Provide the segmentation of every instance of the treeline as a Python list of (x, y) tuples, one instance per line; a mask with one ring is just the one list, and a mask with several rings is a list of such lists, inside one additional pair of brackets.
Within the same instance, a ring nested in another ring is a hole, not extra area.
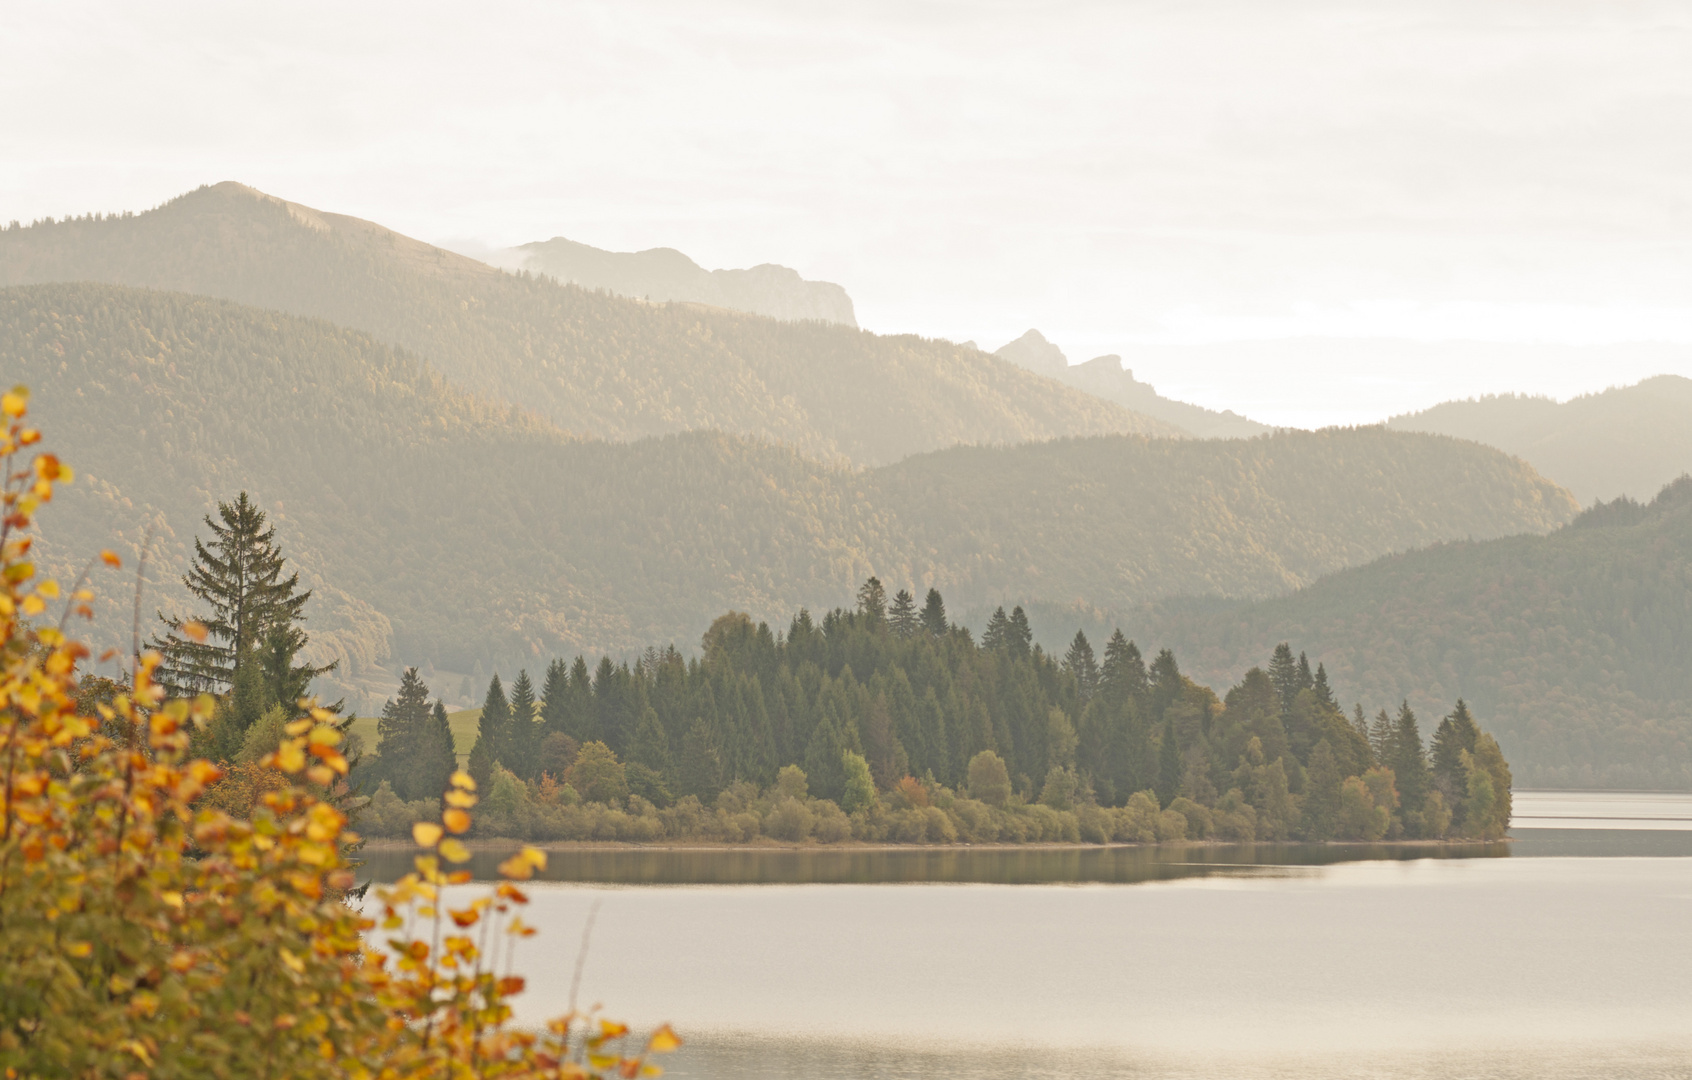
[[(1495, 741), (1480, 730), (1462, 701), (1436, 728), (1429, 753), (1413, 710), (1343, 713), (1325, 676), (1284, 644), (1222, 697), (1184, 676), (1168, 649), (1150, 661), (1118, 631), (1098, 655), (1081, 632), (1061, 658), (1034, 644), (1023, 610), (997, 611), (980, 639), (948, 620), (940, 592), (931, 589), (921, 604), (905, 589), (889, 600), (879, 580), (870, 578), (853, 610), (835, 609), (818, 621), (802, 610), (782, 634), (733, 611), (714, 621), (698, 659), (652, 648), (633, 664), (554, 660), (537, 688), (525, 670), (507, 691), (497, 674), (490, 683), (468, 769), (487, 792), (483, 832), (535, 839), (834, 839), (952, 841), (1225, 839), (1230, 840), (1498, 838), (1510, 820), (1510, 772)], [(411, 748), (440, 737), (444, 716), (412, 669), (400, 696), (385, 708), (376, 756), (362, 779), (375, 790), (367, 828), (374, 834), (402, 832), (413, 818), (433, 812), (443, 787), (438, 765), (420, 766)]]

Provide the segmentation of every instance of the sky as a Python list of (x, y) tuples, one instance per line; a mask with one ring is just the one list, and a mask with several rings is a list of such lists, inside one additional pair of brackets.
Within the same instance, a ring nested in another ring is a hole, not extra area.
[(1692, 3), (1196, 0), (1095, 3), (753, 2), (241, 3), (0, 0), (0, 221), (149, 207), (202, 184), (232, 179), (317, 208), (358, 215), (437, 244), (505, 246), (561, 235), (613, 251), (674, 246), (709, 268), (776, 262), (848, 289), (864, 327), (999, 345), (1035, 327), (1076, 361), (1111, 352), (1165, 394), (1296, 426), (1367, 422), (1455, 397), (1507, 390), (1569, 396), (1665, 371), (1692, 374)]

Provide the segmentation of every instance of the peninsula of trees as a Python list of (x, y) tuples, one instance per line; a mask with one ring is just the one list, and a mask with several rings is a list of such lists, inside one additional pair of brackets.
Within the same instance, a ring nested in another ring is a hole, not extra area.
[[(538, 687), (524, 670), (507, 690), (496, 674), (489, 687), (468, 769), (487, 794), (480, 835), (533, 839), (868, 841), (901, 842), (1088, 842), (1214, 839), (1237, 841), (1499, 838), (1510, 820), (1510, 772), (1494, 739), (1482, 732), (1462, 701), (1435, 727), (1430, 754), (1412, 709), (1343, 712), (1319, 663), (1314, 671), (1285, 644), (1222, 697), (1186, 678), (1168, 650), (1147, 660), (1118, 632), (1099, 655), (1081, 632), (1061, 658), (1033, 644), (1023, 610), (997, 611), (980, 641), (948, 619), (940, 592), (887, 594), (873, 577), (859, 591), (856, 609), (830, 611), (819, 622), (802, 610), (780, 634), (740, 613), (725, 613), (705, 633), (701, 658), (651, 648), (633, 664), (552, 661)], [(444, 783), (437, 747), (444, 718), (413, 669), (384, 712), (376, 756), (358, 770), (375, 790), (364, 827), (373, 834), (401, 835), (435, 811)]]

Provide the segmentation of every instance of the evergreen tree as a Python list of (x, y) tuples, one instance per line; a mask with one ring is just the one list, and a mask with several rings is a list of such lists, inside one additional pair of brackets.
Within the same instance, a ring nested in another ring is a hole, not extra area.
[(656, 711), (649, 707), (643, 713), (632, 738), (628, 759), (629, 763), (641, 765), (667, 779), (674, 776), (674, 766), (670, 749), (669, 737), (658, 717)]
[(1117, 629), (1107, 643), (1100, 675), (1100, 686), (1108, 698), (1117, 703), (1121, 703), (1144, 692), (1147, 688), (1147, 672), (1139, 649)]
[(1269, 668), (1269, 678), (1279, 696), (1280, 710), (1283, 715), (1290, 712), (1297, 694), (1301, 688), (1298, 664), (1293, 655), (1287, 642), (1281, 642), (1274, 649)]
[(896, 635), (902, 638), (907, 638), (913, 635), (920, 626), (919, 616), (915, 608), (913, 595), (907, 589), (900, 589), (895, 595), (889, 614), (889, 626)]
[(1064, 658), (1063, 669), (1075, 677), (1080, 698), (1084, 704), (1098, 688), (1100, 674), (1093, 650), (1083, 631), (1079, 630)]
[(1368, 729), (1368, 740), (1376, 760), (1388, 768), (1392, 768), (1395, 729), (1392, 719), (1385, 709), (1381, 709)]
[(540, 734), (539, 725), (536, 721), (536, 702), (532, 683), (524, 668), (515, 681), (509, 701), (510, 715), (505, 743), (501, 757), (502, 762), (523, 780), (536, 779)]
[(447, 790), (451, 776), (458, 766), (455, 743), (444, 702), (437, 699), (423, 732), (413, 773), (413, 798), (438, 798)]
[(1318, 841), (1330, 840), (1338, 829), (1343, 785), (1345, 779), (1337, 758), (1326, 739), (1319, 741), (1311, 754), (1303, 809), (1304, 815), (1303, 830), (1306, 838)]
[(1430, 776), (1416, 718), (1405, 700), (1394, 725), (1388, 764), (1395, 774), (1395, 782), (1406, 817), (1413, 813), (1419, 814), (1423, 809), (1430, 786)]
[(1464, 700), (1459, 699), (1453, 712), (1440, 721), (1432, 741), (1432, 770), (1434, 781), (1447, 798), (1461, 797), (1466, 787), (1466, 773), (1461, 759), (1464, 751), (1473, 755), (1480, 732)]
[(1299, 690), (1310, 689), (1314, 687), (1314, 679), (1308, 661), (1307, 655), (1301, 651), (1298, 660), (1298, 670)]
[(1317, 701), (1328, 711), (1340, 711), (1335, 698), (1329, 685), (1324, 666), (1319, 662), (1312, 683), (1312, 688), (1315, 692)]
[[(189, 572), (181, 579), (189, 592), (209, 607), (209, 612), (192, 618), (207, 630), (205, 642), (188, 640), (181, 631), (188, 619), (159, 615), (166, 632), (148, 643), (164, 657), (156, 678), (179, 692), (222, 691), (232, 686), (237, 669), (246, 658), (258, 655), (272, 626), (295, 630), (293, 623), (304, 622), (303, 608), (311, 593), (298, 591), (298, 573), (282, 578), (285, 560), (275, 541), (275, 527), (266, 528), (266, 516), (243, 490), (234, 504), (219, 503), (218, 514), (221, 524), (208, 515), (203, 519), (213, 534), (209, 545), (197, 537)], [(296, 630), (293, 654), (305, 645), (305, 633)], [(333, 665), (310, 669), (306, 680), (333, 669)]]
[(480, 735), (468, 758), (467, 771), (475, 782), (479, 791), (488, 792), (490, 788), (493, 772), (494, 761)]
[(1028, 657), (1034, 639), (1026, 614), (1020, 605), (1014, 608), (1011, 614), (1006, 634), (1006, 645), (1014, 658), (1023, 659)]
[(1160, 716), (1180, 694), (1184, 684), (1184, 678), (1181, 674), (1174, 653), (1166, 648), (1159, 651), (1151, 666), (1148, 681), (1153, 700), (1153, 716)]
[[(474, 766), (479, 750), (490, 771), (493, 764), (504, 764), (510, 727), (510, 708), (497, 672), (491, 678), (484, 700), (478, 724), (478, 735), (472, 750), (471, 761)], [(477, 777), (478, 784), (482, 783), (481, 778)], [(476, 775), (472, 768), (472, 777)]]
[(544, 730), (543, 735), (556, 732), (569, 733), (569, 669), (562, 658), (555, 658), (548, 664), (544, 678), (540, 711), (540, 722)]
[(1158, 758), (1158, 772), (1155, 790), (1161, 807), (1167, 807), (1179, 793), (1182, 770), (1182, 760), (1173, 721), (1165, 723), (1160, 742)]
[(922, 627), (934, 636), (944, 636), (950, 628), (941, 594), (936, 588), (930, 588), (927, 592), (921, 616)]
[(883, 585), (877, 577), (870, 576), (857, 592), (858, 610), (872, 628), (883, 626), (886, 619), (886, 595)]
[(679, 766), (682, 795), (694, 795), (703, 801), (710, 801), (722, 789), (723, 769), (717, 740), (707, 722), (701, 717), (696, 716), (689, 722), (682, 744), (682, 759)]
[(397, 697), (386, 701), (377, 726), (377, 753), (383, 773), (399, 798), (408, 800), (420, 797), (418, 790), (425, 786), (417, 777), (430, 713), (428, 690), (415, 666), (404, 670)]
[(999, 606), (993, 613), (982, 636), (981, 647), (987, 650), (1007, 649), (1009, 637), (1009, 620), (1003, 607)]

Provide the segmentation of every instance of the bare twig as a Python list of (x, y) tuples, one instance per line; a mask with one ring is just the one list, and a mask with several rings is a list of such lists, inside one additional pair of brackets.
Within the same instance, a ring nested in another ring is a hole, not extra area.
[(574, 1016), (576, 1013), (579, 987), (585, 964), (592, 932), (601, 904), (597, 898), (591, 905), (581, 938), (573, 974), (567, 1015)]
[(156, 522), (150, 522), (146, 532), (139, 552), (132, 627), (132, 685), (135, 685), (138, 673), (141, 648), (140, 629), (142, 600), (143, 596), (147, 559), (156, 528)]

